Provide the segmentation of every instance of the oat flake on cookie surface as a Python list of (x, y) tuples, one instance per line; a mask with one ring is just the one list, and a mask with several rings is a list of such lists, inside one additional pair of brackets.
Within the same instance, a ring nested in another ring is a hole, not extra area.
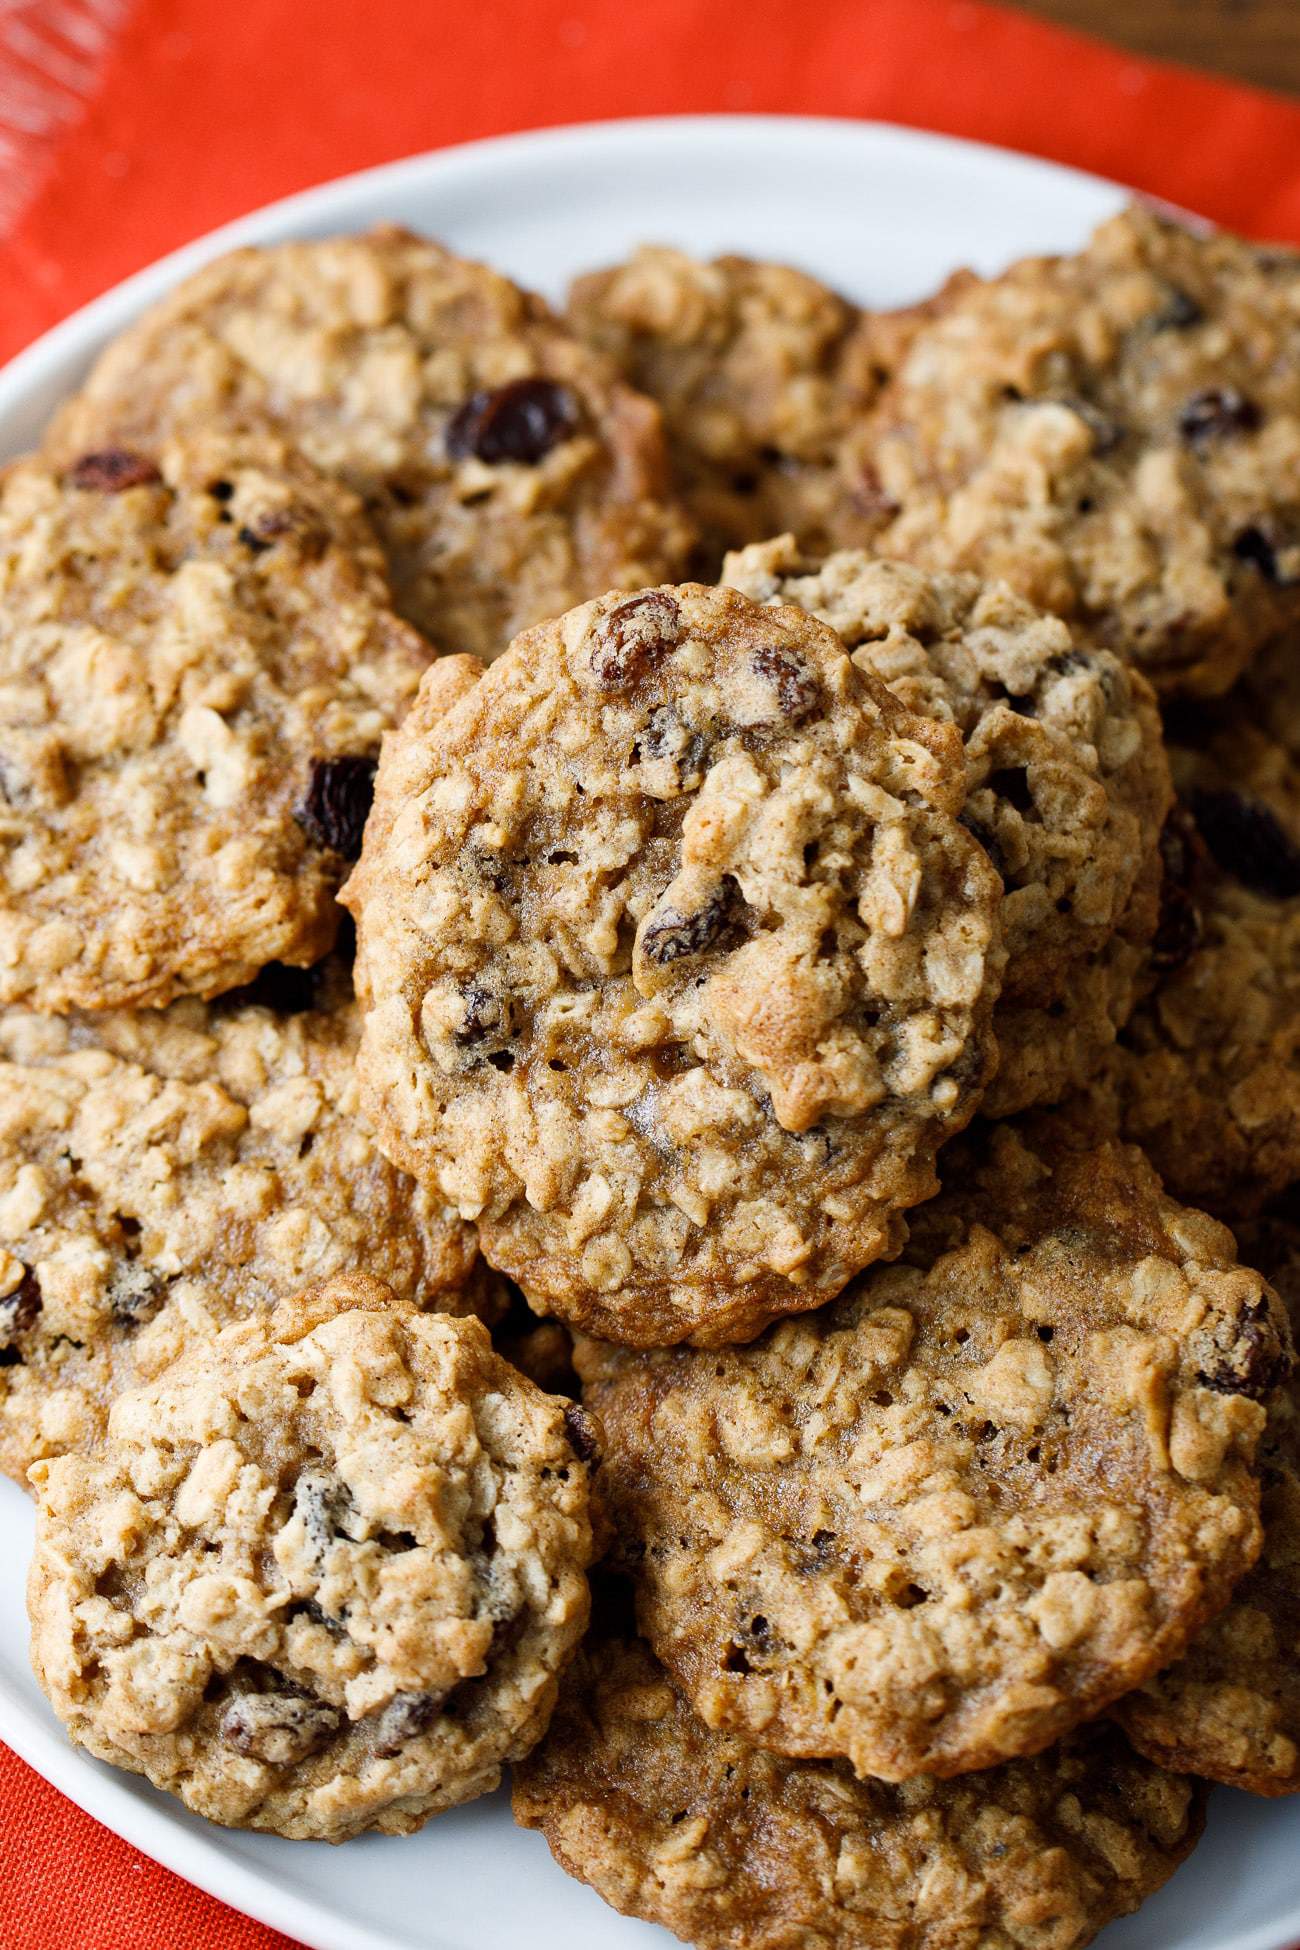
[(597, 1629), (569, 1669), (548, 1736), (515, 1771), (514, 1813), (523, 1826), (540, 1828), (559, 1864), (621, 1913), (662, 1924), (701, 1950), (993, 1950), (1081, 1950), (1105, 1924), (1140, 1907), (1190, 1854), (1204, 1826), (1204, 1797), (1195, 1783), (1139, 1759), (1112, 1726), (1085, 1727), (1046, 1753), (957, 1780), (916, 1779), (902, 1785), (857, 1780), (843, 1763), (790, 1760), (708, 1727), (674, 1691), (645, 1643)]
[(1237, 1266), (1228, 1230), (1169, 1201), (1136, 1150), (1033, 1146), (1002, 1124), (960, 1141), (946, 1160), (949, 1190), (915, 1214), (906, 1263), (873, 1269), (818, 1316), (781, 1323), (748, 1348), (637, 1353), (582, 1339), (576, 1363), (608, 1443), (601, 1483), (647, 1638), (706, 1723), (794, 1756), (845, 1756), (858, 1773), (892, 1780), (953, 1775), (1038, 1751), (1170, 1662), (1224, 1602), (1261, 1545), (1253, 1456), (1265, 1422), (1264, 1401), (1285, 1373), (1290, 1349), (1282, 1306), (1260, 1275)]
[(214, 424), (272, 426), (317, 464), (361, 493), (385, 551), (398, 608), (441, 649), (492, 656), (520, 629), (607, 589), (682, 573), (692, 529), (670, 495), (659, 409), (621, 381), (613, 365), (579, 341), (541, 301), (494, 271), (405, 230), (387, 227), (371, 233), (240, 250), (203, 267), (106, 350), (83, 390), (57, 417), (47, 445), (61, 462), (104, 443), (151, 446), (165, 433)]
[(957, 275), (910, 335), (866, 432), (885, 507), (872, 545), (935, 569), (963, 568), (1006, 579), (1042, 607), (1078, 620), (1145, 671), (1161, 693), (1218, 694), (1228, 687), (1262, 642), (1300, 616), (1300, 255), (1182, 226), (1137, 206), (1105, 223), (1077, 255), (1025, 260), (993, 280)]
[(0, 1468), (22, 1483), (33, 1460), (98, 1442), (114, 1395), (126, 1384), (153, 1377), (185, 1346), (326, 1276), (363, 1269), (382, 1276), (422, 1307), (492, 1315), (503, 1302), (499, 1282), (478, 1257), (472, 1229), (382, 1157), (359, 1121), (353, 1062), (360, 1027), (347, 969), (333, 960), (314, 971), (268, 968), (254, 987), (206, 1005), (188, 998), (159, 1011), (109, 1011), (55, 1018), (16, 1008), (0, 1012)]
[(273, 442), (203, 437), (153, 454), (116, 448), (84, 453), (61, 471), (32, 460), (7, 470), (0, 491), (0, 1004), (24, 1000), (46, 1010), (164, 1004), (181, 993), (212, 995), (252, 979), (271, 960), (308, 964), (330, 948), (339, 921), (334, 892), (358, 843), (381, 733), (403, 715), (431, 652), (394, 614), (379, 551), (354, 496)]
[(434, 667), (403, 729), (386, 743), (364, 855), (343, 896), (359, 921), (358, 986), (367, 1013), (359, 1066), (366, 1108), (389, 1155), (477, 1222), (486, 1254), (545, 1312), (633, 1344), (746, 1339), (777, 1314), (818, 1305), (870, 1260), (898, 1251), (904, 1209), (933, 1192), (936, 1148), (973, 1115), (993, 1058), (989, 1021), (1001, 971), (998, 881), (984, 853), (959, 824), (965, 784), (958, 731), (907, 711), (871, 674), (857, 671), (827, 626), (795, 610), (763, 608), (732, 591), (689, 585), (607, 596), (523, 637), (480, 679), (455, 659)]
[(560, 1673), (588, 1622), (588, 1468), (575, 1452), (562, 1403), (534, 1387), (493, 1353), (481, 1322), (413, 1311), (379, 1282), (354, 1274), (316, 1288), (197, 1347), (152, 1384), (118, 1397), (99, 1456), (66, 1456), (37, 1466), (38, 1536), (29, 1585), (33, 1666), (72, 1738), (97, 1756), (146, 1777), (213, 1821), (336, 1842), (372, 1829), (409, 1834), (438, 1812), (496, 1787), (504, 1763), (523, 1754), (546, 1727)]

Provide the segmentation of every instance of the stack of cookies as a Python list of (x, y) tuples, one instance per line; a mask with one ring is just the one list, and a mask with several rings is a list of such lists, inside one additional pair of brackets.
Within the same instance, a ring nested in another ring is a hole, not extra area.
[(0, 1462), (40, 1503), (29, 1593), (36, 1673), (74, 1740), (220, 1821), (302, 1838), (410, 1831), (515, 1769), (514, 1813), (613, 1905), (711, 1950), (1074, 1950), (1161, 1885), (1196, 1844), (1207, 1782), (1300, 1791), (1300, 1411), (1288, 1311), (1300, 1288), (1300, 260), (1129, 211), (1077, 253), (950, 285), (906, 314), (868, 315), (792, 269), (655, 248), (577, 282), (566, 314), (406, 232), (242, 252), (204, 269), (112, 346), (35, 455), (0, 482)]

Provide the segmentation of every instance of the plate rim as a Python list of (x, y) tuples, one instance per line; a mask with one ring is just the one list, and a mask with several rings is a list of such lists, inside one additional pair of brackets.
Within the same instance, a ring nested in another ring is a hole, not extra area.
[[(626, 145), (726, 144), (737, 137), (760, 136), (773, 143), (841, 142), (847, 153), (862, 142), (883, 139), (901, 155), (963, 162), (991, 176), (1032, 176), (1068, 191), (1134, 196), (1141, 194), (1099, 175), (995, 144), (891, 122), (845, 117), (726, 112), (700, 115), (658, 115), (569, 123), (489, 137), (414, 154), (327, 180), (246, 212), (132, 273), (49, 328), (0, 368), (0, 453), (6, 452), (5, 426), (30, 398), (88, 357), (174, 284), (223, 251), (298, 234), (328, 233), (332, 206), (353, 197), (390, 193), (397, 197), (413, 186), (452, 190), (459, 180), (518, 169), (540, 155), (558, 160)], [(5, 1706), (3, 1739), (24, 1762), (88, 1815), (155, 1862), (228, 1906), (317, 1950), (398, 1950), (398, 1940), (278, 1882), (272, 1869), (252, 1866), (224, 1841), (230, 1831), (203, 1822), (137, 1777), (120, 1774), (77, 1749), (0, 1668), (0, 1705)], [(1218, 1950), (1284, 1950), (1300, 1931), (1299, 1896), (1293, 1918), (1225, 1937)]]
[(837, 116), (764, 114), (726, 111), (706, 114), (651, 115), (565, 123), (482, 138), (416, 153), (322, 181), (241, 214), (141, 267), (55, 323), (0, 366), (0, 427), (28, 393), (62, 362), (86, 354), (181, 279), (223, 252), (268, 239), (275, 233), (308, 229), (339, 195), (401, 186), (433, 169), (448, 178), (482, 168), (508, 170), (539, 152), (594, 149), (612, 142), (725, 142), (738, 132), (766, 135), (776, 142), (843, 138), (850, 146), (865, 133), (883, 136), (918, 155), (952, 151), (989, 170), (1031, 174), (1082, 190), (1108, 191), (1149, 202), (1157, 200), (1104, 176), (998, 144), (883, 120)]

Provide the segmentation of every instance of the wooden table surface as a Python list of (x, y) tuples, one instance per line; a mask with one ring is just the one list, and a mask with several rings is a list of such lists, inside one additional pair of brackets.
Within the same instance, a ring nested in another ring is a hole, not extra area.
[(1017, 0), (1024, 10), (1100, 36), (1140, 52), (1211, 70), (1300, 96), (1300, 0)]

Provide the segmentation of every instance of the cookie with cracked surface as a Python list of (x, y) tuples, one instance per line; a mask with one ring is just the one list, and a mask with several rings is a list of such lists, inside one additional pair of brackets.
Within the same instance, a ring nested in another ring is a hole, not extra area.
[(0, 495), (0, 1003), (28, 1001), (45, 1010), (165, 1004), (179, 994), (212, 995), (249, 981), (270, 961), (310, 964), (331, 946), (339, 919), (334, 893), (360, 840), (381, 733), (403, 715), (431, 652), (393, 612), (379, 552), (355, 498), (274, 443), (243, 444), (205, 438), (150, 456), (118, 449), (85, 455), (62, 473), (34, 460), (7, 470)]
[(490, 269), (398, 228), (234, 252), (190, 277), (107, 349), (82, 392), (57, 418), (48, 445), (63, 460), (105, 444), (151, 447), (162, 432), (213, 424), (271, 424), (314, 462), (362, 494), (385, 551), (398, 608), (442, 649), (492, 656), (520, 629), (611, 588), (682, 573), (691, 537), (688, 522), (670, 495), (659, 410), (621, 381), (612, 365), (581, 343), (543, 303)]
[(793, 529), (809, 547), (824, 549), (867, 540), (878, 518), (875, 483), (855, 451), (861, 420), (880, 383), (874, 348), (859, 309), (805, 273), (790, 267), (731, 255), (705, 262), (672, 248), (645, 245), (623, 264), (578, 278), (570, 294), (567, 317), (580, 336), (614, 359), (630, 382), (660, 404), (679, 492), (700, 529), (703, 570), (714, 574), (724, 550)]
[(1142, 1761), (1106, 1723), (1083, 1729), (1046, 1753), (957, 1781), (915, 1780), (901, 1786), (857, 1780), (843, 1763), (787, 1760), (708, 1727), (677, 1695), (643, 1641), (595, 1632), (568, 1670), (548, 1735), (514, 1774), (513, 1809), (522, 1826), (541, 1829), (558, 1863), (620, 1912), (658, 1923), (706, 1950), (967, 1950), (1081, 1950), (1106, 1923), (1141, 1906), (1189, 1855), (1204, 1825), (1204, 1796), (1195, 1783)]
[(33, 1667), (72, 1739), (100, 1758), (145, 1776), (215, 1822), (338, 1842), (367, 1830), (408, 1834), (439, 1812), (496, 1787), (504, 1763), (523, 1754), (546, 1727), (560, 1672), (587, 1625), (588, 1471), (569, 1439), (562, 1407), (495, 1356), (481, 1322), (413, 1311), (381, 1283), (356, 1275), (335, 1280), (198, 1346), (151, 1384), (118, 1397), (102, 1454), (63, 1457), (37, 1465), (38, 1535), (29, 1584)]
[[(992, 1057), (989, 1020), (1001, 968), (998, 877), (957, 818), (965, 796), (959, 733), (909, 712), (868, 672), (857, 672), (830, 629), (797, 611), (762, 608), (733, 591), (685, 585), (605, 597), (523, 637), (477, 681), (435, 668), (400, 733), (386, 742), (364, 854), (342, 897), (358, 916), (364, 1102), (387, 1153), (476, 1221), (489, 1260), (521, 1284), (538, 1310), (632, 1344), (747, 1339), (777, 1314), (817, 1306), (867, 1262), (898, 1250), (904, 1209), (933, 1191), (936, 1148), (974, 1114)], [(448, 709), (448, 682), (469, 686)]]
[(838, 551), (817, 565), (787, 535), (729, 556), (723, 579), (757, 601), (801, 608), (834, 627), (857, 665), (876, 674), (911, 710), (957, 725), (964, 742), (968, 794), (962, 821), (985, 848), (1004, 882), (1003, 933), (1008, 955), (1002, 997), (1050, 1003), (1060, 995), (1073, 964), (1100, 951), (1115, 932), (1156, 849), (1172, 793), (1155, 699), (1143, 677), (1010, 591), (968, 575), (932, 574), (856, 550)]
[[(1132, 1017), (1094, 1087), (1126, 1137), (1143, 1146), (1173, 1193), (1233, 1219), (1255, 1213), (1300, 1176), (1300, 763), (1258, 723), (1257, 691), (1247, 685), (1205, 720), (1200, 714), (1169, 724), (1174, 776), (1184, 810), (1180, 858), (1166, 874), (1165, 912), (1156, 939), (1156, 986)], [(1283, 644), (1265, 652), (1256, 669), (1261, 686), (1294, 654)]]
[[(1277, 1796), (1300, 1793), (1300, 1383), (1294, 1376), (1269, 1401), (1269, 1423), (1260, 1448), (1264, 1545), (1258, 1562), (1237, 1587), (1227, 1608), (1199, 1634), (1185, 1657), (1119, 1703), (1115, 1713), (1138, 1748), (1158, 1762), (1262, 1795)], [(1289, 1305), (1293, 1326), (1300, 1329), (1300, 1232), (1292, 1221), (1262, 1220), (1240, 1228), (1239, 1243), (1243, 1257), (1262, 1268)]]
[(874, 545), (931, 567), (970, 569), (1007, 580), (1042, 607), (1078, 620), (1145, 671), (1161, 693), (1215, 694), (1226, 690), (1257, 648), (1300, 613), (1300, 420), (1293, 375), (1300, 352), (1300, 256), (1178, 226), (1148, 209), (1135, 207), (1102, 225), (1081, 253), (1026, 260), (991, 281), (961, 275), (908, 344), (874, 411), (867, 444), (885, 493), (901, 511), (882, 520)]
[(1261, 1543), (1252, 1456), (1290, 1350), (1280, 1304), (1260, 1276), (1237, 1266), (1227, 1228), (1172, 1204), (1136, 1150), (1031, 1150), (1009, 1126), (994, 1126), (950, 1157), (949, 1190), (913, 1215), (906, 1263), (873, 1269), (817, 1317), (783, 1322), (747, 1349), (637, 1353), (580, 1340), (576, 1364), (608, 1440), (602, 1482), (624, 1565), (636, 1577), (639, 1623), (672, 1676), (708, 1724), (797, 1757), (844, 1756), (861, 1775), (946, 1777), (1041, 1750), (1179, 1655), (1253, 1561)]
[(0, 1012), (0, 1468), (22, 1483), (33, 1460), (98, 1441), (112, 1400), (122, 1387), (156, 1376), (184, 1345), (329, 1275), (363, 1269), (381, 1275), (422, 1307), (493, 1314), (502, 1303), (498, 1281), (478, 1258), (473, 1231), (381, 1156), (359, 1121), (353, 1062), (360, 1027), (347, 969), (332, 961), (315, 972), (268, 968), (253, 988), (206, 1005), (188, 998), (162, 1011), (109, 1011), (55, 1018), (16, 1008)]

